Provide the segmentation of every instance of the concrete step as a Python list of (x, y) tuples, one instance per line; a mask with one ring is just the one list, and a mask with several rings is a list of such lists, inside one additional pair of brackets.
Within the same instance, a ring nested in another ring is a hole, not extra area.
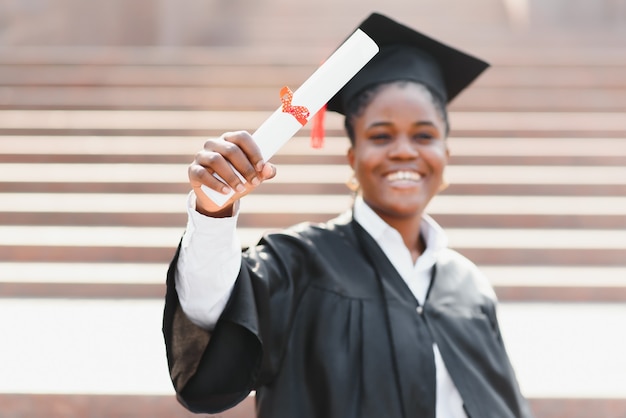
[[(485, 214), (444, 214), (433, 215), (438, 223), (446, 228), (502, 228), (567, 229), (626, 229), (626, 221), (623, 215), (527, 215)], [(77, 212), (21, 212), (0, 212), (0, 224), (40, 226), (60, 226), (64, 225), (83, 226), (125, 226), (148, 227), (160, 226), (171, 227), (186, 225), (186, 214), (181, 211), (174, 213), (152, 212), (112, 213), (95, 212), (91, 213)], [(240, 213), (238, 225), (242, 227), (263, 227), (273, 229), (287, 226), (302, 222), (324, 222), (335, 215), (319, 211), (303, 212), (283, 212), (278, 209), (271, 213)], [(317, 195), (311, 194), (312, 199)], [(63, 196), (57, 195), (57, 199)]]
[[(175, 416), (188, 417), (172, 403), (173, 391), (168, 377), (161, 330), (162, 300), (20, 299), (2, 299), (0, 305), (0, 330), (6, 343), (0, 346), (0, 400), (4, 411), (18, 411), (21, 417), (85, 416), (77, 413), (105, 411), (110, 414), (90, 416), (141, 416), (140, 411), (147, 411), (147, 416), (157, 416), (161, 408)], [(533, 402), (533, 407), (543, 414), (537, 417), (581, 417), (596, 416), (621, 417), (624, 411), (626, 364), (623, 354), (626, 350), (626, 340), (623, 333), (617, 332), (626, 319), (626, 304), (561, 303), (500, 303), (499, 317), (504, 339), (523, 391)], [(50, 406), (46, 415), (39, 415), (46, 405)], [(587, 337), (580, 338), (581, 328)], [(570, 414), (571, 408), (581, 408)]]
[[(515, 227), (538, 228), (553, 228), (626, 229), (626, 198), (617, 196), (477, 196), (443, 194), (428, 205), (427, 212), (445, 227), (511, 228)], [(67, 225), (82, 226), (183, 226), (186, 222), (184, 195), (177, 194), (67, 193), (0, 193), (0, 224), (42, 226)], [(246, 210), (241, 213), (239, 225), (245, 227), (284, 227), (304, 221), (322, 222), (349, 208), (353, 199), (346, 194), (309, 194), (295, 195), (252, 193), (243, 200)]]
[[(267, 65), (293, 67), (304, 66), (315, 68), (327, 57), (336, 45), (280, 45), (276, 42), (260, 48), (256, 45), (200, 46), (95, 46), (65, 45), (47, 46), (25, 45), (18, 48), (4, 48), (0, 53), (0, 65), (89, 65), (94, 67), (119, 65), (200, 66), (224, 66), (241, 65), (253, 67)], [(578, 30), (579, 36), (574, 31), (559, 39), (559, 43), (546, 42), (545, 33), (538, 32), (535, 38), (529, 33), (524, 34), (524, 39), (508, 38), (504, 41), (518, 41), (514, 48), (509, 44), (501, 45), (495, 42), (483, 43), (472, 46), (472, 53), (488, 60), (495, 67), (505, 66), (562, 67), (619, 67), (626, 66), (626, 58), (622, 52), (626, 41), (626, 37), (613, 34), (599, 39), (582, 30)], [(462, 43), (469, 46), (471, 40), (469, 36), (471, 32), (465, 31), (462, 35), (469, 41)], [(345, 30), (337, 39), (343, 39), (346, 35)]]
[[(0, 226), (0, 261), (127, 262), (165, 262), (170, 259), (183, 231), (183, 227), (173, 228), (162, 227), (38, 226)], [(626, 230), (613, 230), (505, 229), (448, 228), (447, 232), (450, 239), (450, 245), (479, 264), (496, 264), (500, 265), (521, 264), (560, 265), (566, 264), (598, 266), (603, 265), (626, 266)], [(267, 228), (240, 228), (238, 232), (244, 246), (254, 244)]]
[[(135, 65), (122, 63), (114, 65), (96, 65), (86, 62), (82, 65), (49, 63), (33, 64), (0, 63), (0, 86), (25, 87), (187, 87), (233, 88), (248, 87), (253, 90), (265, 88), (272, 89), (284, 85), (296, 86), (314, 72), (316, 66), (311, 63), (286, 65), (269, 63), (256, 65), (248, 63), (236, 65), (226, 63), (199, 65), (173, 63), (158, 65)], [(540, 65), (524, 64), (500, 64), (492, 67), (474, 83), (472, 87), (512, 89), (527, 88), (545, 88), (543, 96), (547, 96), (554, 88), (593, 88), (599, 90), (610, 88), (626, 88), (626, 75), (620, 66), (598, 64), (589, 62), (582, 62), (577, 65), (568, 66), (544, 64)]]
[[(180, 134), (205, 135), (211, 132), (216, 135), (234, 129), (256, 130), (270, 115), (269, 111), (235, 111), (117, 110), (0, 110), (0, 133), (9, 134), (19, 131), (23, 134), (54, 132), (59, 133), (73, 132), (80, 135), (84, 131), (95, 132), (130, 132), (141, 135), (143, 131), (160, 132), (164, 135)], [(626, 132), (626, 120), (621, 112), (537, 112), (477, 111), (475, 112), (451, 112), (450, 117), (453, 127), (452, 136), (509, 136), (502, 133), (511, 133), (515, 136), (562, 136), (623, 137)], [(343, 118), (329, 111), (325, 120), (330, 135), (343, 134)], [(277, 109), (280, 103), (277, 96), (267, 103), (273, 109)]]
[[(188, 182), (187, 173), (187, 164), (59, 164), (0, 163), (0, 182), (7, 183), (141, 183), (180, 184)], [(622, 186), (626, 184), (626, 167), (618, 166), (516, 166), (465, 166), (456, 165), (445, 168), (449, 183), (456, 184), (561, 185), (609, 185)], [(278, 168), (276, 177), (267, 184), (299, 184), (304, 188), (308, 185), (335, 184), (342, 183), (349, 178), (352, 169), (346, 164), (308, 164), (304, 170), (302, 165), (283, 164)]]
[[(197, 150), (195, 150), (189, 154), (179, 155), (140, 154), (140, 149), (133, 153), (125, 154), (84, 154), (70, 153), (44, 154), (40, 152), (28, 154), (20, 154), (4, 153), (0, 154), (0, 163), (73, 163), (128, 163), (132, 164), (141, 163), (178, 163), (188, 164)], [(626, 165), (626, 155), (622, 157), (619, 153), (609, 156), (583, 155), (555, 155), (519, 156), (460, 155), (456, 153), (451, 156), (450, 165), (516, 165), (599, 166), (604, 165), (613, 166)], [(285, 164), (344, 164), (346, 160), (345, 152), (341, 154), (326, 154), (320, 151), (319, 153), (286, 155), (281, 153), (272, 157), (272, 162), (278, 165)], [(307, 144), (308, 138), (298, 138), (297, 141)]]
[[(165, 294), (164, 281), (167, 263), (93, 263), (77, 262), (73, 263), (53, 262), (0, 262), (0, 297), (22, 298), (26, 297), (65, 298), (159, 298)], [(554, 266), (512, 265), (506, 266), (480, 265), (481, 270), (489, 279), (501, 301), (620, 302), (626, 301), (626, 269), (622, 267), (609, 267), (603, 266), (591, 267), (566, 265)]]
[[(457, 196), (448, 194), (439, 196), (428, 205), (426, 211), (433, 216), (442, 215), (507, 215), (528, 216), (539, 215), (570, 216), (617, 216), (626, 213), (626, 197), (611, 196), (607, 197), (581, 196)], [(185, 213), (187, 199), (179, 194), (143, 194), (139, 195), (127, 194), (73, 193), (58, 194), (52, 193), (0, 193), (0, 213), (10, 212), (27, 212), (47, 214), (58, 213), (90, 213), (94, 214), (111, 213), (129, 214), (134, 213), (153, 213), (174, 214)], [(292, 213), (309, 214), (316, 213), (328, 216), (343, 212), (351, 206), (352, 197), (347, 195), (291, 195), (287, 196), (252, 193), (241, 200), (246, 212), (241, 213), (254, 214)]]
[[(1, 225), (0, 230), (0, 246), (23, 246), (27, 245), (38, 246), (65, 247), (86, 246), (118, 248), (167, 248), (178, 242), (185, 226), (173, 227), (113, 227), (89, 226), (85, 227), (73, 226), (21, 226)], [(557, 229), (523, 229), (501, 228), (497, 229), (483, 228), (448, 228), (447, 233), (452, 247), (459, 248), (489, 249), (496, 248), (507, 249), (584, 250), (626, 250), (626, 230), (602, 230), (580, 229), (563, 230)], [(253, 245), (260, 237), (265, 228), (260, 226), (256, 228), (239, 228), (238, 232), (244, 246)]]
[[(186, 194), (189, 189), (187, 174), (188, 164), (88, 164), (78, 163), (72, 164), (0, 163), (0, 193), (24, 193), (28, 192), (51, 193), (173, 193)], [(507, 165), (503, 166), (451, 165), (446, 168), (447, 181), (452, 185), (445, 193), (456, 195), (499, 195), (508, 196), (527, 195), (622, 196), (626, 194), (626, 166), (555, 166)], [(344, 181), (350, 177), (350, 169), (346, 163), (332, 164), (283, 164), (278, 167), (276, 178), (260, 186), (256, 193), (279, 194), (338, 194), (345, 196), (347, 191)]]
[[(28, 394), (0, 394), (0, 402), (3, 406), (3, 418), (107, 418), (111, 417), (191, 418), (200, 416), (218, 418), (253, 418), (255, 414), (254, 396), (247, 398), (236, 407), (218, 414), (193, 414), (182, 407), (173, 396), (161, 395), (78, 395), (68, 394), (64, 395)], [(626, 399), (546, 398), (529, 398), (531, 408), (536, 418), (580, 418), (597, 417), (623, 417), (626, 413)]]
[[(142, 110), (149, 109), (178, 110), (228, 109), (253, 110), (265, 109), (269, 111), (275, 107), (277, 92), (286, 82), (281, 82), (268, 88), (244, 86), (228, 87), (211, 87), (115, 86), (111, 87), (93, 86), (10, 86), (0, 87), (0, 109), (115, 109)], [(519, 87), (509, 88), (476, 86), (469, 90), (451, 104), (450, 109), (457, 111), (540, 111), (552, 112), (565, 111), (571, 112), (592, 111), (623, 112), (626, 108), (626, 87), (609, 87), (602, 89), (595, 87)], [(298, 81), (290, 84), (295, 88), (304, 82), (305, 76)]]
[(251, 397), (229, 411), (217, 414), (194, 414), (183, 408), (173, 395), (104, 395), (82, 394), (4, 394), (0, 393), (0, 404), (2, 404), (2, 418), (108, 418), (112, 417), (139, 418), (147, 417), (154, 418), (195, 418), (199, 417), (230, 418), (251, 418), (255, 417), (254, 398)]
[[(0, 193), (31, 193), (139, 193), (171, 193), (186, 194), (189, 190), (188, 182), (170, 182), (166, 183), (148, 182), (143, 183), (122, 181), (110, 182), (105, 181), (95, 183), (83, 182), (77, 183), (55, 182), (33, 182), (16, 181), (12, 182), (0, 182)], [(443, 193), (449, 193), (455, 195), (489, 195), (512, 196), (528, 195), (567, 196), (585, 195), (590, 196), (626, 196), (626, 185), (616, 184), (509, 184), (482, 184), (478, 183), (458, 184), (453, 184)], [(346, 194), (346, 184), (336, 183), (308, 183), (302, 184), (273, 181), (260, 186), (256, 193), (277, 194)]]
[[(207, 138), (203, 136), (176, 137), (134, 136), (39, 136), (5, 135), (0, 137), (0, 162), (27, 163), (183, 163), (188, 164)], [(452, 153), (450, 165), (604, 165), (613, 166), (626, 165), (626, 139), (612, 138), (490, 138), (451, 137), (448, 141)], [(311, 149), (309, 138), (304, 135), (298, 135), (282, 147), (271, 160), (277, 164), (345, 164), (349, 141), (344, 137), (326, 137), (323, 149)]]
[[(164, 158), (171, 156), (186, 157), (192, 156), (203, 146), (206, 136), (143, 136), (139, 135), (127, 136), (87, 136), (1, 135), (0, 140), (0, 154), (20, 156), (26, 158), (32, 155), (65, 156), (75, 155), (79, 156), (102, 155), (113, 157), (142, 156)], [(603, 138), (595, 136), (585, 138), (565, 137), (462, 137), (454, 136), (448, 139), (453, 157), (520, 158), (555, 157), (572, 158), (589, 156), (599, 158), (626, 157), (626, 138)], [(277, 153), (275, 157), (302, 157), (313, 158), (320, 155), (325, 158), (344, 157), (349, 146), (346, 136), (327, 136), (323, 147), (318, 149), (311, 148), (305, 134), (297, 134), (294, 138), (283, 145)]]
[[(170, 246), (129, 247), (105, 246), (98, 246), (93, 243), (87, 241), (79, 246), (64, 245), (43, 246), (31, 244), (21, 245), (0, 246), (0, 261), (39, 262), (129, 262), (146, 263), (165, 262), (173, 258), (174, 248)], [(525, 248), (521, 249), (508, 247), (502, 248), (487, 247), (483, 248), (456, 246), (455, 249), (477, 263), (484, 264), (512, 265), (523, 264), (534, 264), (550, 266), (568, 264), (580, 266), (625, 266), (624, 248), (591, 248)], [(250, 233), (249, 228), (241, 233)], [(259, 231), (253, 235), (261, 235)]]

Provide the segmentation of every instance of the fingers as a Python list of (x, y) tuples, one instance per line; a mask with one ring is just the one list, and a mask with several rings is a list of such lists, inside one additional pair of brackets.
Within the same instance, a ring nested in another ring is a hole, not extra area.
[(245, 131), (226, 133), (219, 138), (207, 140), (202, 150), (198, 152), (188, 170), (190, 182), (200, 201), (206, 201), (199, 192), (202, 184), (220, 193), (227, 194), (233, 191), (240, 197), (248, 192), (265, 180), (273, 178), (276, 173), (275, 167), (271, 164), (264, 162), (259, 148), (250, 135)]
[(276, 167), (272, 164), (268, 162), (263, 165), (263, 167), (260, 172), (260, 176), (262, 180), (263, 181), (268, 180), (275, 177), (277, 170), (276, 172)]
[[(255, 165), (261, 160), (260, 151), (247, 132), (228, 133), (217, 139), (211, 139), (206, 142), (203, 149), (197, 153), (194, 161), (189, 170), (191, 184), (201, 183), (221, 193), (227, 193), (231, 190), (238, 192), (243, 192), (246, 182), (256, 186), (260, 182)], [(213, 174), (219, 175), (220, 180), (216, 179)], [(242, 177), (237, 174), (241, 173)]]
[(191, 185), (195, 188), (200, 188), (203, 184), (223, 194), (228, 194), (232, 189), (226, 184), (213, 175), (214, 171), (206, 168), (194, 161), (188, 168), (188, 173)]
[[(246, 157), (246, 172), (251, 176), (255, 176), (257, 172), (262, 171), (264, 164), (263, 157), (260, 149), (250, 134), (244, 131), (239, 131), (239, 132), (223, 134), (222, 138), (227, 142), (231, 142), (237, 146), (239, 150), (243, 151)], [(231, 161), (244, 176), (249, 181), (248, 175), (239, 169), (240, 168)], [(235, 152), (236, 156), (239, 156), (239, 153)]]
[(244, 181), (238, 174), (242, 175), (246, 182), (256, 186), (261, 182), (258, 176), (258, 172), (262, 170), (264, 164), (260, 150), (250, 135), (246, 132), (225, 133), (218, 141), (206, 141), (204, 150), (218, 153), (220, 158), (215, 158), (213, 168), (218, 175), (234, 190), (240, 193), (244, 191)]

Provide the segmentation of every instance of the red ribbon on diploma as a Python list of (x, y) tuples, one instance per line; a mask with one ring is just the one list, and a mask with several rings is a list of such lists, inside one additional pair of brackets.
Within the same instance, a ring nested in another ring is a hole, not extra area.
[(303, 126), (307, 123), (307, 119), (310, 113), (308, 109), (304, 106), (292, 106), (291, 104), (293, 97), (293, 92), (286, 86), (280, 90), (280, 94), (282, 105), (282, 111), (290, 114), (294, 116)]

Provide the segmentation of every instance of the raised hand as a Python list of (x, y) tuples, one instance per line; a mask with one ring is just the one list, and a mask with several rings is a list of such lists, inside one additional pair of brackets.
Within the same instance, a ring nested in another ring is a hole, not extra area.
[[(190, 183), (196, 195), (196, 211), (209, 216), (231, 216), (233, 205), (238, 199), (251, 191), (264, 181), (273, 178), (277, 172), (274, 165), (263, 160), (260, 150), (248, 132), (240, 131), (224, 133), (220, 138), (206, 140), (203, 149), (198, 152), (188, 169)], [(201, 189), (202, 184), (220, 193), (227, 194), (232, 190), (236, 193), (222, 206), (215, 204)], [(245, 181), (238, 176), (238, 171)], [(223, 181), (213, 175), (218, 175)]]

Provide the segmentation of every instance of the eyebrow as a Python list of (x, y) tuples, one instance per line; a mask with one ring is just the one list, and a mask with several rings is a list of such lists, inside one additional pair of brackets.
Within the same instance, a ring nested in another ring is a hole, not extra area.
[[(367, 125), (367, 129), (378, 127), (383, 127), (390, 126), (394, 125), (390, 122), (383, 121), (379, 122), (375, 122), (368, 126)], [(430, 121), (420, 121), (413, 123), (414, 128), (415, 127), (428, 126), (437, 128), (436, 124)]]

